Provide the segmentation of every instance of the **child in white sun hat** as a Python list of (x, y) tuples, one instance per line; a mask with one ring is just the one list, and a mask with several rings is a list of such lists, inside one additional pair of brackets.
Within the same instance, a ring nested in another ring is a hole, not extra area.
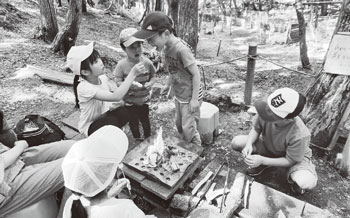
[(87, 136), (89, 135), (104, 125), (113, 125), (122, 128), (128, 121), (128, 115), (124, 107), (112, 108), (107, 107), (106, 102), (113, 102), (122, 100), (122, 99), (129, 89), (136, 76), (145, 71), (144, 65), (140, 64), (135, 65), (131, 70), (128, 76), (118, 88), (112, 87), (109, 85), (107, 76), (104, 73), (104, 65), (97, 50), (94, 48), (94, 44), (92, 41), (89, 45), (73, 46), (67, 54), (67, 66), (72, 70), (75, 75), (74, 82), (74, 91), (76, 98), (76, 105), (80, 110), (80, 117), (78, 125), (79, 131), (83, 134)]
[(318, 177), (316, 173), (315, 166), (311, 161), (312, 152), (309, 147), (311, 135), (308, 129), (298, 115), (300, 114), (303, 109), (306, 102), (305, 96), (290, 88), (281, 88), (276, 90), (265, 99), (259, 100), (254, 103), (257, 113), (253, 120), (253, 127), (248, 135), (235, 136), (232, 141), (232, 147), (236, 150), (241, 150), (246, 162), (249, 167), (246, 173), (254, 177), (260, 175), (263, 171), (269, 167), (283, 167), (288, 168), (287, 178), (291, 186), (292, 191), (298, 194), (303, 194), (305, 190), (313, 189), (316, 186)]
[(74, 192), (67, 201), (64, 208), (63, 218), (110, 218), (114, 217), (125, 218), (132, 218), (155, 217), (153, 216), (146, 216), (130, 199), (117, 199), (110, 195), (107, 189), (112, 185), (118, 189), (112, 192), (116, 193), (126, 186), (129, 182), (125, 179), (115, 181), (117, 184), (112, 184), (119, 165), (127, 152), (128, 146), (128, 139), (124, 132), (115, 126), (108, 125), (100, 128), (87, 138), (79, 141), (75, 143), (67, 154), (63, 161), (62, 166), (65, 187)]

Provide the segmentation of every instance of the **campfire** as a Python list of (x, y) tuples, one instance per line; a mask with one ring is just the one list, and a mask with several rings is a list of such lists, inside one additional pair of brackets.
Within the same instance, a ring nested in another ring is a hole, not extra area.
[(170, 145), (166, 145), (164, 142), (162, 134), (163, 134), (162, 127), (158, 130), (156, 140), (155, 139), (154, 144), (149, 146), (146, 153), (146, 157), (143, 163), (147, 166), (151, 168), (160, 167), (162, 167), (169, 172), (176, 172), (180, 170), (179, 165), (176, 159), (177, 156), (181, 155), (179, 151), (176, 147)]

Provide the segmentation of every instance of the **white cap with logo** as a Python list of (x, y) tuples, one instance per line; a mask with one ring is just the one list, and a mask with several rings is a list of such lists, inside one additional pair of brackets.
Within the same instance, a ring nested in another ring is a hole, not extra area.
[[(280, 119), (290, 119), (295, 117), (302, 111), (304, 106), (306, 102), (306, 98), (304, 96), (293, 89), (289, 88), (281, 88), (276, 90), (268, 96), (266, 101), (264, 100), (255, 101), (254, 105), (259, 115), (263, 120), (270, 121), (274, 121)], [(272, 111), (273, 113), (269, 112)]]

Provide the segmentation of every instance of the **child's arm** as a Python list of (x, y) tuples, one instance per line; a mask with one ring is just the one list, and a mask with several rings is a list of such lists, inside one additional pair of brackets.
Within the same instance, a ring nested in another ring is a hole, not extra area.
[(194, 112), (198, 110), (199, 108), (199, 103), (198, 98), (199, 98), (200, 80), (200, 76), (198, 68), (196, 64), (195, 63), (190, 65), (187, 68), (191, 73), (193, 77), (192, 78), (192, 86), (193, 84), (192, 97), (190, 103), (190, 112)]
[(169, 93), (171, 92), (171, 88), (173, 77), (171, 74), (167, 76), (167, 78), (165, 86), (162, 88), (161, 93), (162, 94), (167, 94), (167, 96), (168, 98), (170, 94)]
[(115, 76), (115, 83), (116, 81), (117, 86), (120, 86), (124, 80), (123, 70), (122, 69), (121, 64), (118, 63), (113, 73)]
[(24, 150), (28, 148), (28, 144), (25, 140), (15, 141), (15, 146), (12, 148), (1, 154), (2, 157), (4, 162), (4, 169), (5, 169), (13, 164), (24, 151)]
[(102, 90), (99, 89), (96, 93), (94, 98), (104, 101), (118, 101), (122, 99), (128, 91), (132, 83), (136, 77), (136, 76), (145, 72), (146, 70), (143, 63), (138, 63), (133, 67), (128, 75), (118, 88), (112, 93), (108, 91)]
[(148, 66), (150, 75), (150, 80), (144, 84), (145, 89), (146, 88), (149, 88), (153, 86), (155, 82), (155, 76), (156, 70), (153, 64), (150, 60), (147, 59)]

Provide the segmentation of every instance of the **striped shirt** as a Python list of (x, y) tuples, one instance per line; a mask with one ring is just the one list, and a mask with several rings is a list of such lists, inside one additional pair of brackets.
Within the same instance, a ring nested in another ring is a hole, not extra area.
[[(142, 61), (147, 71), (148, 72), (138, 75), (134, 80), (142, 85), (142, 87), (139, 87), (135, 85), (132, 85), (129, 89), (127, 93), (124, 98), (126, 105), (141, 105), (149, 102), (150, 100), (150, 92), (151, 88), (145, 88), (143, 85), (147, 82), (148, 82), (153, 78), (155, 73), (155, 69), (152, 62), (147, 58), (146, 57), (142, 57), (141, 61)], [(118, 62), (118, 63), (114, 71), (114, 74), (116, 78), (116, 82), (118, 83), (124, 81), (127, 76), (133, 67), (134, 67), (135, 63), (131, 62), (126, 58)]]

